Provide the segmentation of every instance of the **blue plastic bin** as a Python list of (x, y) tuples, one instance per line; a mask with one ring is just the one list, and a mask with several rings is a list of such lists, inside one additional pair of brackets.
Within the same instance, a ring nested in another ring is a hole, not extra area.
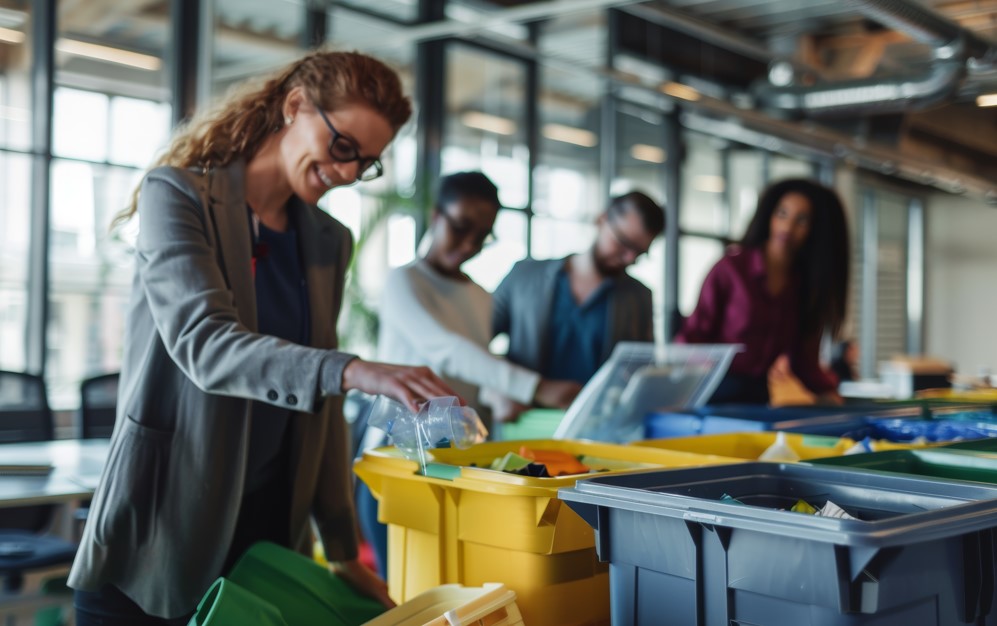
[(964, 420), (915, 420), (889, 419), (887, 420), (869, 420), (867, 435), (873, 438), (897, 442), (907, 442), (922, 438), (930, 442), (943, 442), (969, 440), (997, 437), (997, 421), (991, 422)]
[(823, 406), (789, 407), (775, 408), (751, 405), (722, 405), (705, 407), (694, 411), (658, 413), (648, 415), (644, 422), (646, 439), (655, 439), (702, 434), (716, 434), (736, 432), (755, 432), (779, 430), (818, 435), (843, 436), (864, 433), (869, 418), (917, 419), (923, 417), (922, 408), (917, 406), (894, 408), (886, 408), (874, 405), (833, 407)]
[[(613, 625), (674, 624), (705, 626), (950, 626), (989, 623), (994, 597), (993, 531), (997, 526), (997, 487), (797, 464), (753, 463), (595, 478), (559, 492), (559, 497), (595, 528), (599, 558), (609, 561)], [(860, 519), (848, 521), (785, 511), (801, 498), (820, 508), (828, 499)], [(726, 493), (744, 504), (720, 501)]]

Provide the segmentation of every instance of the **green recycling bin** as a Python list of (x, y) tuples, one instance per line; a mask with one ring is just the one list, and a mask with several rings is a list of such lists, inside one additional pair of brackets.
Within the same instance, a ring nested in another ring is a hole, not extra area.
[[(385, 612), (385, 607), (375, 600), (362, 595), (341, 578), (331, 574), (326, 568), (295, 552), (268, 542), (262, 542), (254, 545), (241, 557), (226, 579), (222, 579), (209, 591), (189, 626), (223, 626), (249, 624), (304, 626), (319, 624), (327, 626), (359, 626)], [(240, 595), (251, 609), (263, 614), (260, 604), (272, 607), (279, 621), (250, 621), (229, 617), (229, 607), (240, 601)], [(196, 621), (203, 612), (203, 621)], [(253, 598), (256, 602), (250, 602), (246, 596)]]
[(968, 451), (959, 451), (946, 448), (932, 448), (930, 449), (889, 451), (808, 460), (807, 464), (826, 466), (844, 467), (861, 470), (913, 475), (921, 478), (977, 482), (993, 484), (997, 484), (997, 456), (975, 454)]
[(196, 612), (189, 622), (189, 626), (235, 626), (245, 624), (252, 624), (258, 626), (288, 626), (274, 606), (228, 580), (219, 577), (211, 587), (200, 603)]

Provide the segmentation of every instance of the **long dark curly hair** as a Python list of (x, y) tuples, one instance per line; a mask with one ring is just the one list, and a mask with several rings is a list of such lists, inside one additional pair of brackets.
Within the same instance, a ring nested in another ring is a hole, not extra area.
[(800, 330), (806, 337), (821, 333), (828, 328), (835, 338), (839, 336), (846, 314), (850, 267), (849, 240), (847, 222), (842, 201), (834, 190), (807, 179), (786, 179), (771, 184), (760, 195), (756, 211), (740, 244), (746, 248), (764, 248), (769, 238), (771, 219), (782, 198), (789, 193), (799, 193), (809, 200), (812, 212), (810, 232), (795, 261), (795, 267), (800, 276)]

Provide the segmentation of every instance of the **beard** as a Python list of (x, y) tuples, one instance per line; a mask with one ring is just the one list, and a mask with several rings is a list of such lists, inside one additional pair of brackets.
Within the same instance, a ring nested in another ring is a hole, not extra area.
[(611, 263), (605, 256), (601, 255), (598, 250), (593, 250), (592, 256), (594, 265), (599, 274), (604, 277), (615, 277), (624, 273), (626, 269), (625, 265)]

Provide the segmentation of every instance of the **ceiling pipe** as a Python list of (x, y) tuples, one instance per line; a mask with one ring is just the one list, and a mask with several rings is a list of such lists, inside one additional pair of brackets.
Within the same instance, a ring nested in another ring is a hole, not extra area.
[(874, 78), (806, 86), (794, 86), (783, 88), (761, 87), (757, 93), (767, 107), (787, 111), (803, 111), (814, 116), (862, 112), (867, 114), (892, 113), (929, 108), (950, 99), (958, 90), (965, 74), (964, 64), (956, 60), (937, 61), (926, 71), (911, 77), (886, 79)]
[(967, 57), (976, 58), (985, 58), (994, 54), (994, 48), (992, 44), (974, 33), (922, 6), (906, 0), (847, 0), (866, 16), (885, 26), (907, 34), (913, 38), (931, 46), (938, 51), (944, 51), (946, 47), (953, 47), (960, 43)]
[(993, 62), (996, 53), (992, 45), (964, 28), (906, 0), (848, 0), (866, 16), (933, 47), (935, 60), (927, 70), (917, 75), (898, 77), (880, 77), (803, 86), (776, 87), (766, 83), (756, 86), (755, 93), (764, 107), (791, 112), (801, 112), (814, 116), (824, 116), (863, 113), (898, 113), (930, 108), (957, 96), (966, 76), (967, 59), (977, 59), (973, 66)]

